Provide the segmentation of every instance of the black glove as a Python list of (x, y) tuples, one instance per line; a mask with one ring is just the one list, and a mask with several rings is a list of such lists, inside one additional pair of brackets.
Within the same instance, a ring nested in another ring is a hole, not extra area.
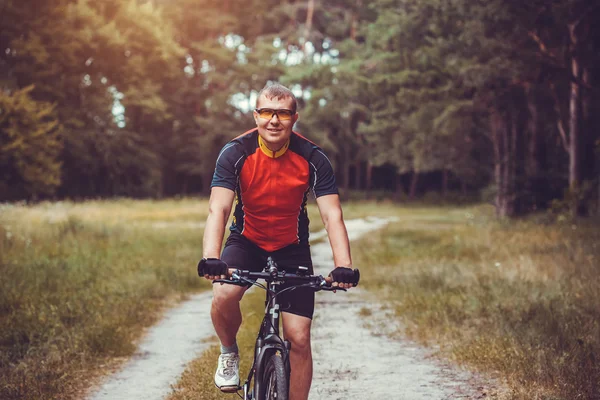
[(228, 269), (228, 265), (223, 261), (219, 259), (215, 258), (202, 258), (198, 264), (198, 275), (202, 277), (206, 275), (212, 276), (216, 276), (227, 275)]
[(343, 267), (337, 267), (330, 272), (329, 276), (332, 278), (333, 282), (344, 283), (349, 283), (354, 285), (352, 286), (357, 286), (360, 278), (360, 274), (358, 269), (351, 270), (351, 268)]

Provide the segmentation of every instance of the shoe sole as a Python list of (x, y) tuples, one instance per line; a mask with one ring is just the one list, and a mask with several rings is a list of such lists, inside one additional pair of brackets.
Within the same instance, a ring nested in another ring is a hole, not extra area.
[(215, 384), (216, 387), (220, 390), (225, 393), (234, 393), (241, 389), (242, 388), (238, 385), (234, 386), (222, 386), (220, 387)]

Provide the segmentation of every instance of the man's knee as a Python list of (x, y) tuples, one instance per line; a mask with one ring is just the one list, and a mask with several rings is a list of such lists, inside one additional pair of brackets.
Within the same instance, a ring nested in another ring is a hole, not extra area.
[(245, 291), (246, 288), (227, 284), (221, 284), (217, 283), (213, 285), (213, 305), (218, 308), (225, 307), (232, 305), (236, 303), (239, 303)]
[(310, 343), (311, 339), (310, 332), (310, 327), (311, 321), (307, 318), (294, 315), (286, 315), (284, 318), (284, 335), (287, 340), (289, 340), (292, 345), (292, 351), (296, 351), (302, 353), (310, 352)]

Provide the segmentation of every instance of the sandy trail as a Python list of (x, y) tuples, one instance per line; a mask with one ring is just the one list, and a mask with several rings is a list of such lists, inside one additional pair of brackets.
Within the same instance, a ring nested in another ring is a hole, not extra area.
[[(444, 365), (431, 357), (431, 352), (401, 339), (392, 340), (379, 328), (365, 325), (367, 318), (359, 316), (361, 309), (366, 308), (375, 313), (367, 320), (380, 322), (383, 316), (377, 315), (379, 307), (368, 294), (357, 288), (345, 293), (317, 293), (317, 305), (312, 333), (315, 371), (310, 400), (325, 399), (329, 400), (354, 398), (371, 399), (441, 400), (445, 399), (480, 398), (483, 394), (473, 386), (473, 377), (448, 365)], [(210, 339), (214, 334), (209, 315), (211, 291), (193, 297), (168, 312), (161, 322), (149, 330), (136, 353), (119, 372), (107, 377), (102, 385), (89, 396), (90, 400), (122, 399), (127, 400), (157, 400), (165, 398), (187, 364), (202, 353), (210, 344)], [(390, 219), (368, 218), (346, 221), (350, 239), (354, 240), (367, 233), (381, 228), (391, 221)], [(311, 246), (316, 273), (327, 274), (333, 265), (329, 243), (325, 242)], [(322, 233), (318, 233), (311, 238), (327, 236)], [(394, 330), (388, 325), (386, 330)]]
[(214, 341), (209, 340), (214, 336), (214, 330), (210, 318), (210, 308), (212, 297), (212, 292), (208, 291), (192, 297), (178, 306), (168, 311), (164, 318), (156, 325), (150, 329), (134, 355), (123, 367), (120, 371), (108, 377), (102, 385), (88, 399), (93, 400), (144, 400), (163, 399), (170, 391), (171, 385), (175, 384), (188, 363), (203, 353)]

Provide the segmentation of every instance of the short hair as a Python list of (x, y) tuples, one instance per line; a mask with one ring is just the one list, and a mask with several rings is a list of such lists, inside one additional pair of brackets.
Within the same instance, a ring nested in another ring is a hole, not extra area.
[(275, 98), (279, 100), (287, 98), (292, 98), (292, 110), (294, 114), (297, 110), (297, 100), (295, 96), (291, 90), (284, 86), (278, 83), (268, 83), (259, 93), (257, 98), (257, 102), (263, 94), (265, 97), (270, 99)]

